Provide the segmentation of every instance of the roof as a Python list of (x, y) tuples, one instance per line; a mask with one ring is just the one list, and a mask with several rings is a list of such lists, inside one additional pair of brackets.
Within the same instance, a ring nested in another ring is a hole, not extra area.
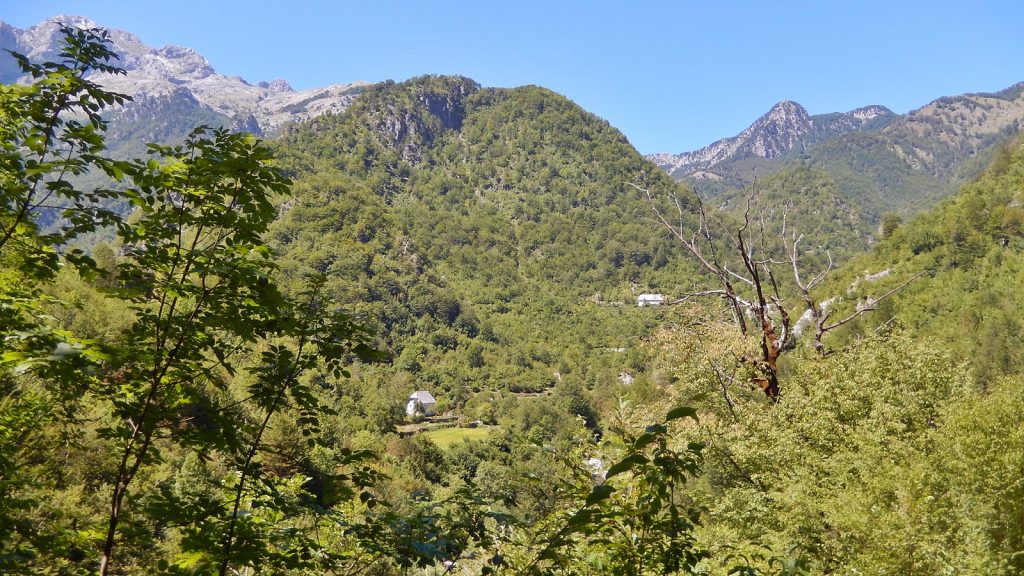
[(434, 398), (429, 392), (420, 390), (414, 392), (409, 396), (409, 400), (416, 400), (425, 405), (428, 404), (434, 404), (437, 402)]

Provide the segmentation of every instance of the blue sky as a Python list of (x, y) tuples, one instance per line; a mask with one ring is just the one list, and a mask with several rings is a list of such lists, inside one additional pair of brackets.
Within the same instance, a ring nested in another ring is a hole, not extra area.
[(219, 72), (256, 81), (285, 77), (296, 89), (357, 80), (401, 80), (424, 73), (463, 74), (487, 86), (542, 85), (563, 94), (612, 123), (643, 153), (691, 150), (739, 132), (779, 100), (795, 100), (814, 114), (846, 110), (877, 103), (903, 113), (944, 95), (998, 90), (1024, 80), (1024, 0), (806, 2), (698, 1), (533, 1), (497, 2), (364, 0), (360, 1), (251, 1), (3, 0), (0, 19), (22, 28), (59, 14), (84, 14), (104, 26), (130, 30), (151, 46), (174, 44), (192, 47), (203, 54)]

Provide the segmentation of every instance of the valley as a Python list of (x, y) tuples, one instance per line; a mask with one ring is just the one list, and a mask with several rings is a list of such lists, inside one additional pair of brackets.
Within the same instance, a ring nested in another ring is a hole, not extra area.
[(842, 113), (811, 115), (797, 102), (782, 101), (740, 134), (693, 152), (642, 156), (618, 128), (553, 90), (538, 86), (488, 87), (466, 76), (425, 74), (401, 81), (354, 82), (295, 92), (285, 80), (253, 83), (216, 72), (199, 52), (174, 46), (152, 49), (126, 30), (103, 31), (85, 17), (62, 17), (26, 30), (0, 23), (0, 47), (26, 56), (0, 58), (3, 204), (0, 219), (0, 572), (89, 574), (324, 573), (381, 574), (1013, 574), (1022, 569), (1024, 438), (1019, 431), (1024, 359), (1014, 339), (1024, 326), (1024, 203), (1024, 83), (996, 93), (942, 97), (905, 115), (874, 104)]

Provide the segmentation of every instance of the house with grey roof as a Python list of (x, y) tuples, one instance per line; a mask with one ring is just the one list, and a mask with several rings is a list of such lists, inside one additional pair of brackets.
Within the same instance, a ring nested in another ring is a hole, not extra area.
[(427, 416), (433, 416), (435, 413), (436, 399), (427, 391), (420, 390), (414, 392), (409, 396), (406, 407), (406, 414), (410, 417), (414, 417), (418, 415)]

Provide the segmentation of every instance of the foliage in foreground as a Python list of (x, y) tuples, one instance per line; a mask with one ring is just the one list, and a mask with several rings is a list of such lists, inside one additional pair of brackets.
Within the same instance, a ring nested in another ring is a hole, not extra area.
[(707, 443), (703, 476), (690, 495), (704, 519), (697, 535), (719, 557), (727, 544), (754, 567), (768, 568), (757, 542), (778, 554), (788, 552), (812, 574), (1017, 574), (1020, 570), (1020, 544), (1024, 534), (1018, 505), (1024, 437), (1016, 424), (1024, 401), (1020, 379), (1004, 378), (982, 391), (972, 378), (970, 367), (946, 351), (903, 333), (857, 341), (823, 359), (791, 360), (783, 374), (786, 383), (781, 400), (768, 410), (759, 394), (742, 386), (748, 376), (735, 357), (757, 344), (736, 337), (727, 323), (703, 321), (663, 332), (657, 341), (678, 380), (673, 384), (679, 397), (700, 398), (701, 424), (686, 431), (687, 438)]

